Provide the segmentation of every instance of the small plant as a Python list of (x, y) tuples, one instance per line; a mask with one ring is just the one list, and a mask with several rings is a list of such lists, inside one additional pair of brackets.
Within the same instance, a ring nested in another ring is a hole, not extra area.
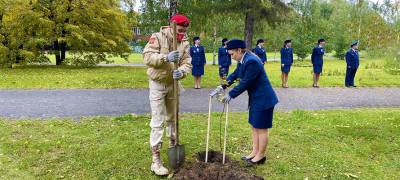
[(386, 59), (386, 63), (384, 67), (386, 72), (387, 71), (389, 74), (396, 75), (400, 75), (400, 52), (397, 52), (399, 53), (395, 56), (389, 57)]
[(379, 69), (383, 68), (383, 65), (373, 62), (369, 63), (368, 62), (365, 66), (365, 69)]

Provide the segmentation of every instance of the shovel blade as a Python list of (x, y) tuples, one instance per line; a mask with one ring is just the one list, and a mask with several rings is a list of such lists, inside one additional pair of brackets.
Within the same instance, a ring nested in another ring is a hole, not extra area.
[(172, 169), (176, 170), (184, 163), (185, 157), (185, 150), (184, 145), (177, 145), (173, 147), (170, 147), (168, 150), (168, 155), (169, 165)]

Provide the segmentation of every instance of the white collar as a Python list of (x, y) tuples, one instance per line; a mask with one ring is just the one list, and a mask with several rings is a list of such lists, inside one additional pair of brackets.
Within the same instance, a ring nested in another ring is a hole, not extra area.
[(242, 57), (240, 61), (238, 61), (242, 64), (243, 64), (243, 60), (247, 52), (245, 52)]

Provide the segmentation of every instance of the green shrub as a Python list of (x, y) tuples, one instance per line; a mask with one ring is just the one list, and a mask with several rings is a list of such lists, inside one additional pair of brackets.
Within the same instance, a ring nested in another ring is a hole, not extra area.
[(394, 56), (386, 58), (386, 62), (384, 67), (387, 72), (393, 75), (400, 75), (400, 52), (398, 52), (398, 54)]

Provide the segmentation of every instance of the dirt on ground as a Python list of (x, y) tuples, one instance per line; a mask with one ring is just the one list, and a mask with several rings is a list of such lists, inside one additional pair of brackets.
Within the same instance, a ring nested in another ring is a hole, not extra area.
[(183, 167), (175, 174), (174, 178), (178, 180), (189, 180), (187, 179), (194, 180), (242, 180), (246, 179), (257, 180), (261, 180), (265, 178), (257, 176), (253, 173), (247, 168), (245, 168), (245, 165), (230, 159), (227, 155), (225, 158), (225, 163), (223, 166), (222, 161), (223, 158), (222, 153), (215, 151), (208, 151), (208, 163), (205, 163), (205, 152), (199, 152), (196, 156), (196, 162), (191, 163), (187, 164)]

